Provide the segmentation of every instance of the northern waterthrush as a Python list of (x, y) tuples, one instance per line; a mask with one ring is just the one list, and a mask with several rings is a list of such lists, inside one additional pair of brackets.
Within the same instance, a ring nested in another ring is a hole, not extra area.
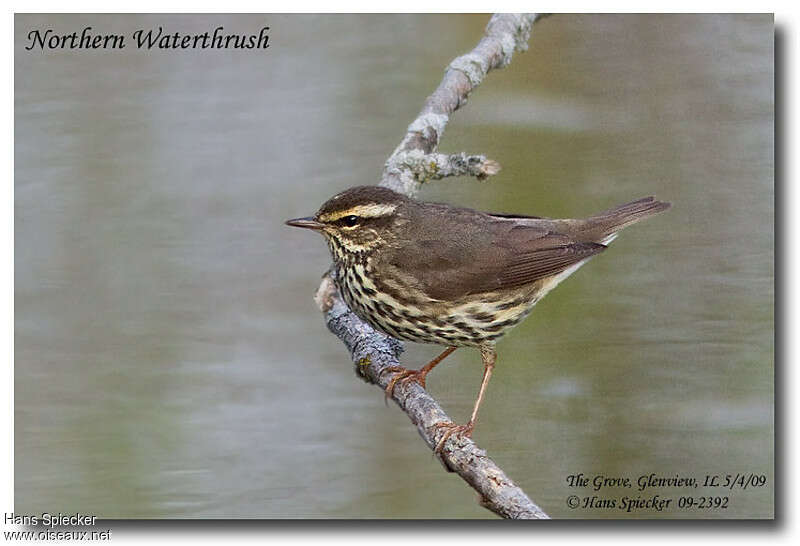
[(480, 349), (485, 370), (470, 420), (464, 425), (449, 424), (435, 450), (440, 451), (451, 433), (470, 435), (496, 360), (495, 342), (529, 314), (536, 302), (597, 253), (604, 251), (622, 228), (669, 208), (671, 204), (646, 197), (583, 219), (556, 219), (487, 213), (443, 204), (418, 201), (380, 186), (362, 186), (349, 189), (327, 200), (313, 217), (288, 220), (287, 225), (317, 230), (324, 235), (334, 260), (334, 282), (351, 311), (375, 328), (397, 339), (448, 346), (444, 352), (419, 370), (392, 369), (397, 372), (386, 391), (390, 394), (397, 380), (418, 381), (424, 388), (426, 375), (457, 347), (470, 346)]

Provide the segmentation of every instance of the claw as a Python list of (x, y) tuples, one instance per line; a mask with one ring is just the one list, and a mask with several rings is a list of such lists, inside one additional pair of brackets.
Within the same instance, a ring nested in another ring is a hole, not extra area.
[(411, 370), (398, 366), (391, 366), (384, 368), (381, 373), (394, 372), (397, 374), (390, 382), (385, 390), (385, 403), (388, 407), (388, 400), (392, 395), (397, 381), (408, 382), (412, 381), (417, 383), (424, 388), (426, 387), (425, 379), (428, 373), (445, 358), (454, 351), (456, 350), (456, 346), (450, 346), (439, 355), (427, 364), (418, 370)]
[(446, 423), (438, 423), (432, 426), (437, 429), (443, 428), (446, 429), (439, 441), (434, 449), (434, 454), (441, 456), (445, 444), (450, 437), (454, 435), (471, 438), (474, 427), (474, 423), (471, 421), (464, 425), (458, 425), (452, 422)]
[(415, 382), (419, 384), (424, 388), (425, 386), (425, 377), (427, 374), (419, 370), (411, 370), (401, 367), (392, 366), (385, 369), (384, 372), (395, 372), (395, 375), (385, 389), (385, 402), (388, 406), (388, 400), (392, 395), (395, 387), (398, 382), (406, 383), (411, 382)]
[[(407, 369), (401, 366), (390, 366), (385, 368), (381, 371), (381, 375), (388, 373), (402, 374), (408, 371)], [(388, 401), (391, 396), (392, 395), (395, 383), (394, 377), (385, 390), (385, 394), (384, 401), (386, 406), (388, 407)]]

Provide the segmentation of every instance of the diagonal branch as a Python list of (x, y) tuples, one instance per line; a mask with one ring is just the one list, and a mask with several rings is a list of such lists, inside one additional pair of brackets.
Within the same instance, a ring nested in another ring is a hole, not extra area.
[(510, 63), (516, 50), (526, 50), (532, 26), (543, 14), (495, 14), (488, 23), (484, 37), (472, 51), (453, 60), (446, 69), (443, 79), (437, 88), (427, 99), (416, 119), (409, 125), (406, 135), (385, 164), (381, 185), (411, 196), (417, 193), (422, 180), (415, 177), (413, 172), (404, 169), (402, 159), (405, 153), (418, 150), (427, 155), (435, 152), (452, 113), (465, 104), (470, 93), (480, 84), (491, 69), (505, 67)]
[[(352, 313), (339, 296), (331, 279), (325, 276), (315, 299), (324, 313), (328, 328), (343, 341), (351, 354), (357, 376), (386, 390), (391, 378), (391, 373), (385, 373), (388, 368), (399, 365), (398, 357), (403, 350), (402, 344), (395, 339), (376, 331)], [(479, 493), (481, 504), (502, 517), (514, 519), (549, 519), (547, 515), (518, 487), (505, 474), (472, 439), (452, 436), (442, 451), (442, 461), (448, 470), (457, 473), (474, 489)], [(416, 382), (398, 382), (393, 391), (392, 398), (415, 424), (420, 435), (431, 449), (435, 448), (442, 434), (435, 424), (452, 422), (436, 400)]]
[[(444, 155), (437, 152), (439, 142), (452, 113), (465, 104), (468, 96), (483, 80), (490, 70), (508, 65), (515, 51), (526, 49), (532, 25), (543, 16), (535, 14), (500, 14), (493, 16), (487, 26), (485, 35), (473, 50), (451, 61), (439, 86), (427, 99), (419, 115), (409, 126), (405, 137), (386, 162), (381, 184), (408, 195), (414, 195), (424, 181), (448, 176), (469, 175), (482, 179), (499, 171), (499, 164), (482, 156), (471, 156), (464, 154)], [(404, 348), (400, 342), (375, 330), (356, 316), (341, 299), (330, 276), (325, 275), (315, 298), (329, 329), (342, 340), (350, 352), (358, 375), (385, 390), (391, 379), (386, 368), (399, 366), (398, 356)], [(453, 436), (443, 446), (441, 460), (448, 470), (455, 472), (479, 493), (481, 505), (503, 517), (517, 519), (548, 519), (547, 515), (469, 438)], [(435, 424), (453, 422), (436, 401), (419, 385), (413, 382), (397, 382), (391, 397), (409, 417), (428, 446), (433, 450), (445, 432)]]

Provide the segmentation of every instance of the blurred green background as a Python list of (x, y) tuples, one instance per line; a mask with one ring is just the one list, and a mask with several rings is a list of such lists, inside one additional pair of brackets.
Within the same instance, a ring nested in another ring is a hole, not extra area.
[[(382, 392), (356, 379), (343, 345), (327, 331), (311, 298), (330, 259), (321, 238), (283, 226), (283, 219), (311, 214), (328, 196), (349, 186), (377, 182), (382, 166), (452, 58), (471, 49), (482, 34), (488, 15), (202, 15), (16, 15), (15, 28), (15, 513), (88, 512), (106, 518), (280, 517), (491, 518), (460, 478), (444, 472), (400, 410), (384, 406)], [(552, 517), (771, 517), (773, 513), (774, 351), (773, 19), (771, 15), (557, 15), (535, 24), (529, 50), (489, 77), (454, 116), (442, 141), (441, 151), (483, 153), (503, 164), (503, 172), (486, 182), (455, 178), (425, 187), (420, 197), (499, 212), (576, 218), (652, 193), (673, 203), (673, 209), (630, 230), (541, 302), (531, 317), (500, 342), (498, 363), (474, 438)], [(577, 474), (695, 476), (749, 472), (767, 475), (766, 487), (731, 491), (658, 489), (661, 496), (727, 494), (730, 508), (636, 513), (567, 508), (566, 496), (595, 494), (566, 487), (566, 476)], [(162, 25), (167, 31), (256, 33), (264, 25), (271, 27), (268, 51), (23, 50), (30, 29), (126, 33)], [(461, 350), (430, 375), (428, 388), (458, 422), (467, 418), (482, 375), (478, 351)], [(404, 363), (416, 368), (438, 353), (435, 346), (408, 345)]]

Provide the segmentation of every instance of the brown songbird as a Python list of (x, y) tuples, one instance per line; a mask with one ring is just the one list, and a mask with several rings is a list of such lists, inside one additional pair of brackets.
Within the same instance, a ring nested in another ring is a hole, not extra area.
[(446, 424), (447, 429), (435, 448), (438, 453), (453, 432), (470, 436), (496, 360), (495, 342), (528, 315), (536, 303), (558, 284), (596, 254), (603, 252), (621, 229), (669, 208), (671, 204), (646, 197), (582, 219), (556, 219), (486, 213), (444, 204), (418, 201), (380, 186), (362, 186), (349, 189), (327, 200), (313, 217), (288, 220), (286, 224), (319, 231), (326, 240), (334, 260), (334, 282), (351, 311), (376, 329), (401, 340), (447, 346), (445, 351), (419, 370), (393, 369), (396, 373), (386, 391), (390, 394), (398, 380), (416, 381), (424, 387), (426, 374), (458, 347), (469, 346), (480, 349), (484, 366), (483, 378), (471, 417), (465, 425)]

